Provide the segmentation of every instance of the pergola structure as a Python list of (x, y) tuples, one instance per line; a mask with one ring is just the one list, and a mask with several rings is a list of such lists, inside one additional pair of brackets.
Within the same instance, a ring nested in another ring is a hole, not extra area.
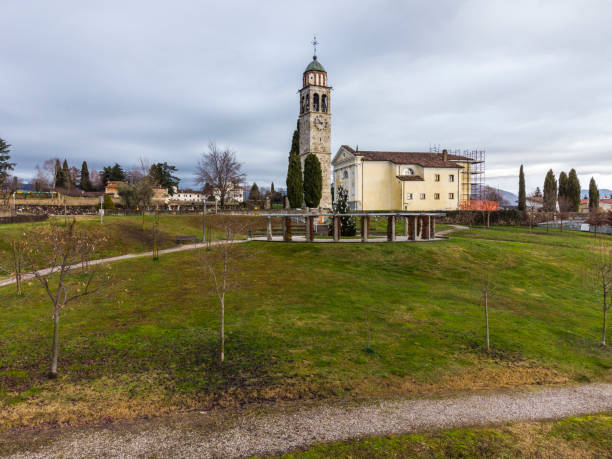
[[(341, 214), (335, 213), (299, 213), (291, 214), (287, 213), (269, 214), (263, 214), (267, 219), (267, 236), (264, 240), (271, 241), (278, 240), (287, 242), (294, 241), (291, 230), (293, 220), (298, 218), (305, 219), (305, 235), (303, 240), (307, 242), (314, 242), (315, 230), (315, 219), (322, 217), (327, 217), (331, 218), (333, 229), (333, 239), (321, 240), (322, 241), (337, 242), (341, 241), (341, 217), (359, 217), (361, 221), (361, 239), (344, 239), (345, 242), (380, 242), (385, 241), (392, 242), (435, 240), (435, 218), (445, 216), (445, 213), (411, 212), (385, 212), (381, 213), (359, 212)], [(370, 221), (371, 217), (382, 217), (387, 219), (386, 238), (376, 238), (370, 237)], [(272, 218), (281, 218), (282, 224), (282, 238), (274, 238), (272, 232)], [(399, 219), (403, 219), (403, 235), (396, 235), (396, 223)]]

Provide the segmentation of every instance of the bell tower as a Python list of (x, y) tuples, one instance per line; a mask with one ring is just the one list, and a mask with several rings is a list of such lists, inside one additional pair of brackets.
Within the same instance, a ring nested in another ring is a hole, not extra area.
[(321, 165), (322, 175), (322, 195), (319, 207), (326, 209), (332, 209), (332, 203), (330, 187), (331, 181), (331, 113), (330, 94), (332, 88), (327, 85), (327, 72), (317, 59), (316, 52), (317, 41), (315, 37), (312, 43), (314, 47), (314, 54), (312, 62), (307, 66), (303, 74), (302, 88), (299, 92), (300, 99), (299, 118), (299, 152), (302, 163), (302, 170), (304, 170), (304, 162), (307, 155), (311, 153), (316, 155)]

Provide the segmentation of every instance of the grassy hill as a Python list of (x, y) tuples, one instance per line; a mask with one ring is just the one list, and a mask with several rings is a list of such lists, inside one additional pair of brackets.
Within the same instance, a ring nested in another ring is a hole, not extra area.
[[(45, 380), (52, 327), (47, 299), (35, 283), (26, 286), (26, 297), (16, 297), (10, 287), (0, 289), (0, 427), (10, 427), (48, 423), (76, 423), (161, 414), (177, 410), (299, 398), (420, 396), (470, 390), (612, 379), (612, 348), (599, 348), (601, 314), (597, 298), (585, 288), (580, 270), (593, 245), (593, 236), (569, 232), (504, 228), (455, 233), (451, 241), (417, 244), (294, 244), (250, 242), (241, 246), (240, 270), (226, 301), (226, 364), (217, 363), (219, 310), (212, 286), (196, 252), (185, 252), (162, 256), (158, 263), (146, 258), (112, 264), (113, 283), (100, 294), (64, 311), (61, 327), (60, 376), (56, 381)], [(495, 291), (490, 304), (492, 354), (484, 352), (483, 310), (480, 306), (479, 274), (483, 269), (495, 273)]]

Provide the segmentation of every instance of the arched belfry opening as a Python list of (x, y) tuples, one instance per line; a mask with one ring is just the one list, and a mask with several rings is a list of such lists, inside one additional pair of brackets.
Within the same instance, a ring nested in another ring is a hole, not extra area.
[(313, 96), (313, 111), (318, 112), (319, 110), (319, 96), (316, 92)]
[(323, 94), (321, 100), (321, 110), (322, 112), (327, 113), (328, 111), (328, 104), (327, 95)]

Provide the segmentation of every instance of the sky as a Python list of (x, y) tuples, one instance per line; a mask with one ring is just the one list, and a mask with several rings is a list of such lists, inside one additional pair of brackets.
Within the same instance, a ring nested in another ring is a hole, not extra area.
[(184, 187), (193, 186), (195, 166), (211, 140), (235, 151), (251, 183), (284, 186), (289, 149), (299, 110), (298, 97), (302, 73), (312, 58), (312, 37), (317, 35), (319, 61), (325, 66), (332, 91), (332, 156), (343, 143), (365, 150), (428, 151), (433, 144), (450, 149), (486, 149), (487, 183), (515, 193), (518, 188), (518, 168), (524, 163), (528, 191), (542, 185), (546, 171), (576, 169), (584, 189), (593, 175), (601, 188), (612, 188), (612, 2), (606, 0), (452, 1), (264, 1), (141, 0), (67, 1), (2, 0), (0, 19), (0, 137), (11, 143), (16, 175), (28, 179), (37, 164), (56, 156), (78, 167), (84, 159), (92, 170), (118, 162), (127, 169), (137, 165), (139, 158), (176, 165)]

